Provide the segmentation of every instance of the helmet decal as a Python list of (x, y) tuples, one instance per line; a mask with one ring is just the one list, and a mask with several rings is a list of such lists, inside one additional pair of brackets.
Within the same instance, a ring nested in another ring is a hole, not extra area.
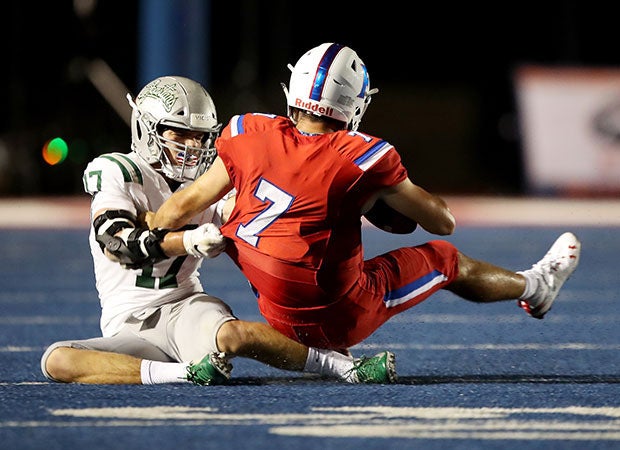
[(147, 85), (140, 93), (137, 98), (138, 103), (148, 97), (160, 101), (167, 112), (171, 111), (178, 98), (177, 90), (178, 92), (177, 84), (175, 83), (164, 84), (160, 86), (163, 79), (159, 78)]
[(326, 78), (330, 68), (336, 56), (344, 46), (337, 44), (332, 44), (325, 52), (318, 65), (313, 84), (311, 90), (309, 99), (319, 101), (324, 87)]

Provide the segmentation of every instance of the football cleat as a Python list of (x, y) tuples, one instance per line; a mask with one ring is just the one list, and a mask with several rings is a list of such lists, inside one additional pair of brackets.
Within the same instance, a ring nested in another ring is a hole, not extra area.
[(229, 362), (224, 353), (213, 352), (207, 355), (197, 363), (190, 363), (187, 369), (187, 380), (197, 385), (217, 385), (226, 384), (230, 378), (233, 367)]
[(534, 318), (542, 319), (551, 308), (561, 288), (577, 267), (580, 257), (581, 243), (573, 233), (567, 232), (559, 237), (554, 243), (543, 258), (532, 266), (527, 272), (533, 273), (538, 280), (538, 286), (533, 296), (527, 299), (522, 299), (518, 300), (518, 305)]
[(354, 361), (354, 365), (347, 375), (347, 380), (353, 383), (368, 383), (385, 384), (394, 383), (397, 379), (395, 364), (395, 355), (391, 352), (385, 351), (369, 358), (364, 356)]

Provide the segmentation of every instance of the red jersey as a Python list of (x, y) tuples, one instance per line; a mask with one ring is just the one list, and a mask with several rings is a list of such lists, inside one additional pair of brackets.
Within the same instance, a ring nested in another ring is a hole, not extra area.
[(361, 207), (379, 189), (399, 183), (407, 177), (407, 172), (393, 146), (381, 139), (357, 132), (342, 131), (318, 135), (306, 135), (297, 130), (288, 118), (270, 115), (246, 114), (232, 119), (216, 143), (219, 155), (224, 162), (237, 192), (236, 205), (229, 220), (222, 228), (222, 233), (234, 242), (233, 258), (258, 292), (283, 305), (307, 307), (330, 303), (348, 291), (359, 277), (363, 261), (361, 233)]
[(330, 348), (346, 348), (363, 340), (393, 315), (418, 303), (453, 279), (457, 273), (456, 249), (448, 243), (436, 241), (417, 247), (402, 248), (364, 262), (361, 229), (361, 209), (368, 199), (380, 189), (397, 184), (407, 178), (407, 172), (393, 146), (378, 138), (361, 133), (344, 131), (309, 136), (299, 131), (288, 118), (273, 115), (247, 114), (233, 117), (216, 142), (216, 146), (237, 192), (235, 208), (221, 231), (231, 241), (226, 250), (254, 288), (261, 313), (273, 327), (282, 333), (307, 345)]

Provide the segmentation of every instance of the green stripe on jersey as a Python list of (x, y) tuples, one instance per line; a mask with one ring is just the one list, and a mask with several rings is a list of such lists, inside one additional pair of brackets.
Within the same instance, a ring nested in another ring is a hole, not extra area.
[(138, 166), (129, 158), (125, 155), (119, 153), (115, 153), (111, 154), (102, 155), (101, 157), (109, 160), (117, 164), (121, 170), (124, 178), (124, 182), (134, 182), (143, 185), (143, 178), (140, 170)]

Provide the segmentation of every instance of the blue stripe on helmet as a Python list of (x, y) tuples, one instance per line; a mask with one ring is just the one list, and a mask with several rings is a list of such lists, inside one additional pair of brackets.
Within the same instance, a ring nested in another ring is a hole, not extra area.
[(362, 64), (361, 66), (363, 74), (363, 82), (361, 90), (357, 97), (360, 98), (364, 98), (366, 92), (369, 84), (369, 79), (367, 70), (365, 65)]
[(327, 74), (336, 56), (343, 46), (339, 44), (332, 44), (326, 51), (319, 63), (309, 97), (311, 100), (320, 101), (322, 92)]

